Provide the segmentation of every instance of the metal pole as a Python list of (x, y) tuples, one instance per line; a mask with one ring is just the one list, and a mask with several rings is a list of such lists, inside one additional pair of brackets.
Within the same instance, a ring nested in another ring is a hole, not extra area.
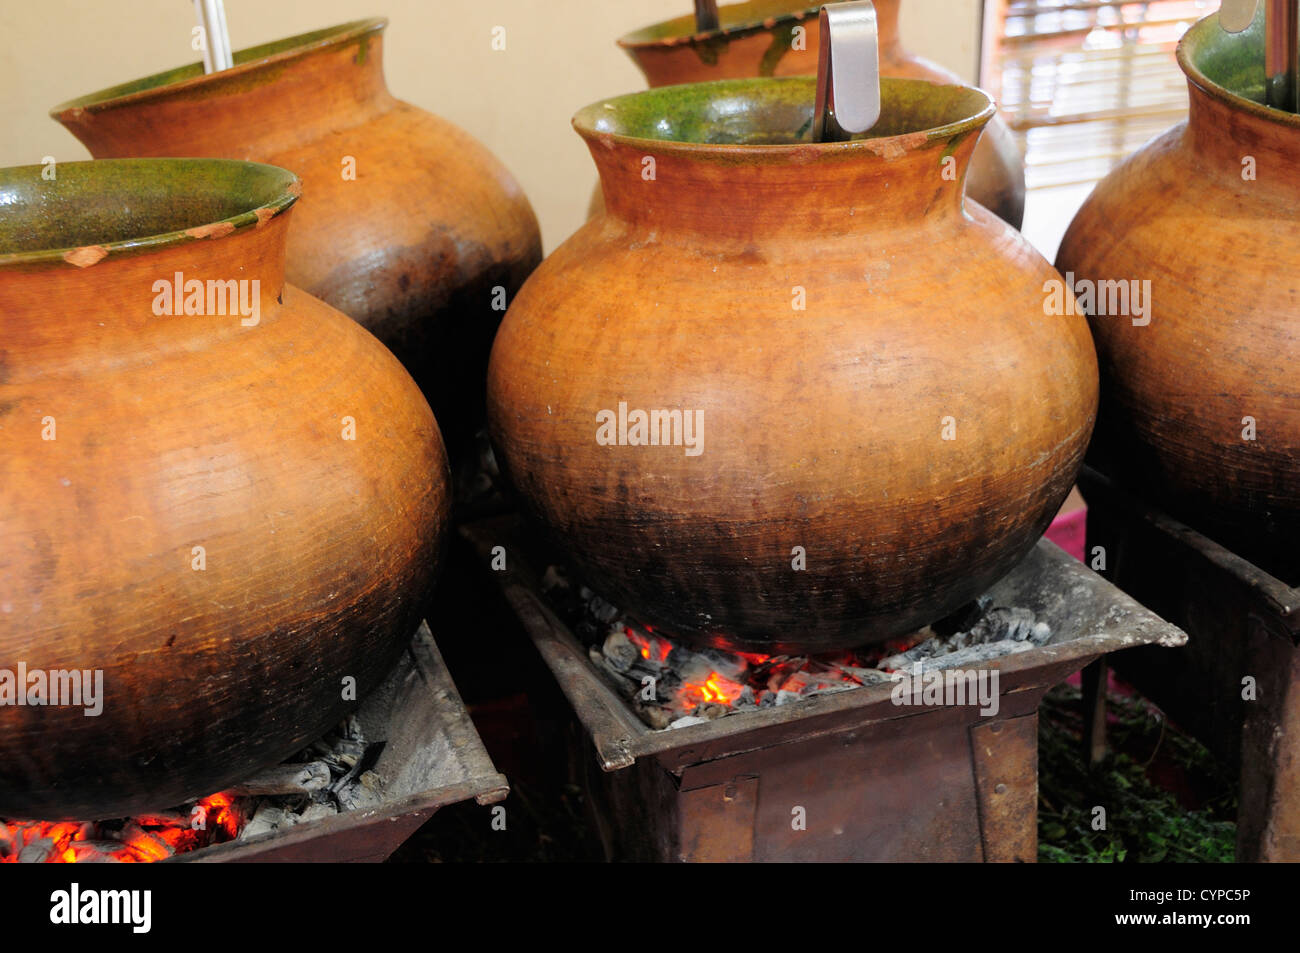
[(712, 32), (719, 29), (720, 21), (717, 0), (695, 0), (695, 6), (696, 28), (698, 33)]
[(204, 36), (203, 62), (206, 73), (229, 69), (234, 65), (226, 20), (223, 0), (193, 0), (199, 24), (203, 28)]
[(830, 4), (821, 8), (819, 26), (820, 34), (819, 65), (813, 121), (813, 140), (817, 142), (845, 141), (853, 134), (865, 132), (877, 123), (881, 109), (878, 27), (874, 5), (870, 0)]
[(1300, 113), (1300, 0), (1267, 0), (1266, 15), (1265, 60), (1267, 104), (1276, 109)]

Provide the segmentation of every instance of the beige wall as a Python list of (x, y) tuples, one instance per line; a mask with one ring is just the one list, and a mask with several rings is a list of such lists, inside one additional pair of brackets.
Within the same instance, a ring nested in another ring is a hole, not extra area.
[[(640, 73), (612, 41), (625, 31), (692, 10), (689, 0), (260, 0), (226, 0), (227, 16), (234, 49), (376, 14), (390, 17), (385, 53), (388, 82), (394, 95), (455, 121), (487, 144), (517, 174), (539, 215), (548, 251), (580, 224), (596, 176), (584, 146), (568, 125), (573, 112), (595, 99), (645, 87)], [(0, 166), (36, 163), (48, 154), (60, 161), (87, 158), (84, 147), (46, 115), (49, 107), (76, 96), (198, 59), (189, 47), (194, 15), (190, 0), (42, 0), (22, 3), (5, 1), (0, 13)], [(906, 46), (971, 78), (975, 75), (978, 0), (905, 0), (902, 29)], [(491, 50), (490, 32), (497, 24), (506, 27), (506, 51)]]

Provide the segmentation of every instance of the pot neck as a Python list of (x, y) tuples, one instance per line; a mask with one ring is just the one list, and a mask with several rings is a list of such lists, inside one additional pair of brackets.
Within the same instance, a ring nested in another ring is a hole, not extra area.
[(1184, 136), (1193, 163), (1224, 187), (1257, 196), (1263, 193), (1277, 196), (1293, 208), (1300, 197), (1300, 116), (1267, 107), (1264, 103), (1265, 13), (1262, 4), (1253, 23), (1241, 34), (1229, 34), (1221, 27), (1218, 14), (1210, 15), (1190, 28), (1179, 43), (1176, 57), (1189, 83), (1189, 117)]
[(285, 284), (285, 252), (290, 210), (286, 210), (263, 223), (143, 252), (112, 252), (101, 258), (102, 246), (68, 250), (63, 260), (0, 266), (0, 326), (3, 330), (0, 365), (11, 381), (62, 373), (75, 374), (108, 361), (124, 367), (152, 361), (163, 352), (210, 346), (215, 341), (257, 331), (276, 321)]
[(979, 134), (978, 127), (948, 139), (926, 139), (925, 134), (846, 143), (773, 146), (697, 146), (588, 136), (588, 145), (599, 171), (608, 216), (641, 232), (699, 238), (711, 244), (726, 241), (746, 243), (776, 237), (825, 241), (835, 237), (916, 229), (962, 218), (966, 174)]
[(383, 20), (358, 23), (239, 52), (233, 69), (205, 75), (197, 64), (114, 88), (57, 107), (51, 113), (99, 158), (138, 156), (179, 156), (198, 155), (237, 158), (271, 155), (329, 132), (357, 125), (390, 110), (395, 104), (385, 85), (382, 63)]
[(1264, 106), (1235, 97), (1221, 89), (1202, 86), (1194, 79), (1189, 79), (1189, 116), (1187, 130), (1194, 162), (1211, 174), (1235, 188), (1290, 195), (1292, 202), (1300, 198), (1300, 117), (1271, 110)]
[[(696, 34), (692, 17), (683, 17), (626, 35), (619, 42), (643, 72), (652, 88), (681, 83), (715, 79), (781, 75), (817, 75), (820, 33), (818, 6), (795, 0), (774, 3), (769, 0), (723, 5), (724, 26), (715, 31)], [(901, 45), (899, 29), (899, 0), (875, 0), (880, 58), (885, 65), (910, 63), (913, 58)], [(805, 45), (797, 50), (792, 48), (793, 30), (797, 25), (807, 31)]]

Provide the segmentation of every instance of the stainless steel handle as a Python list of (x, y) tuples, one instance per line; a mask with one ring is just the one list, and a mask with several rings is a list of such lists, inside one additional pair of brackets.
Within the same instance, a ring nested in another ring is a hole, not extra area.
[(234, 64), (226, 21), (223, 0), (194, 0), (197, 18), (204, 32), (203, 60), (205, 72), (210, 73), (231, 68)]
[(1244, 32), (1254, 22), (1262, 3), (1264, 7), (1265, 29), (1265, 44), (1266, 102), (1270, 107), (1291, 112), (1300, 112), (1300, 0), (1223, 0), (1219, 16), (1219, 23), (1224, 30), (1233, 34)]
[(880, 115), (881, 103), (877, 17), (873, 3), (867, 0), (824, 5), (820, 11), (820, 46), (813, 137), (818, 142), (847, 140), (852, 134), (865, 132), (875, 125)]
[(1276, 109), (1300, 113), (1300, 0), (1266, 0), (1265, 72), (1267, 104)]
[(695, 0), (695, 7), (696, 29), (698, 33), (703, 33), (718, 30), (720, 26), (720, 21), (717, 0)]

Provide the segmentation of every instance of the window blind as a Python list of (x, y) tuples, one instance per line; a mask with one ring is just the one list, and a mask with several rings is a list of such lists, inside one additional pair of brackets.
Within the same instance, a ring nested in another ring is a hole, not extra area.
[(1026, 157), (1027, 186), (1031, 191), (1089, 184), (1099, 180), (1126, 156), (1187, 115), (1186, 81), (1173, 55), (1178, 41), (1192, 24), (1218, 9), (1219, 0), (1150, 0), (1146, 2), (1108, 2), (1104, 0), (986, 0), (986, 26), (982, 82), (997, 100)]

